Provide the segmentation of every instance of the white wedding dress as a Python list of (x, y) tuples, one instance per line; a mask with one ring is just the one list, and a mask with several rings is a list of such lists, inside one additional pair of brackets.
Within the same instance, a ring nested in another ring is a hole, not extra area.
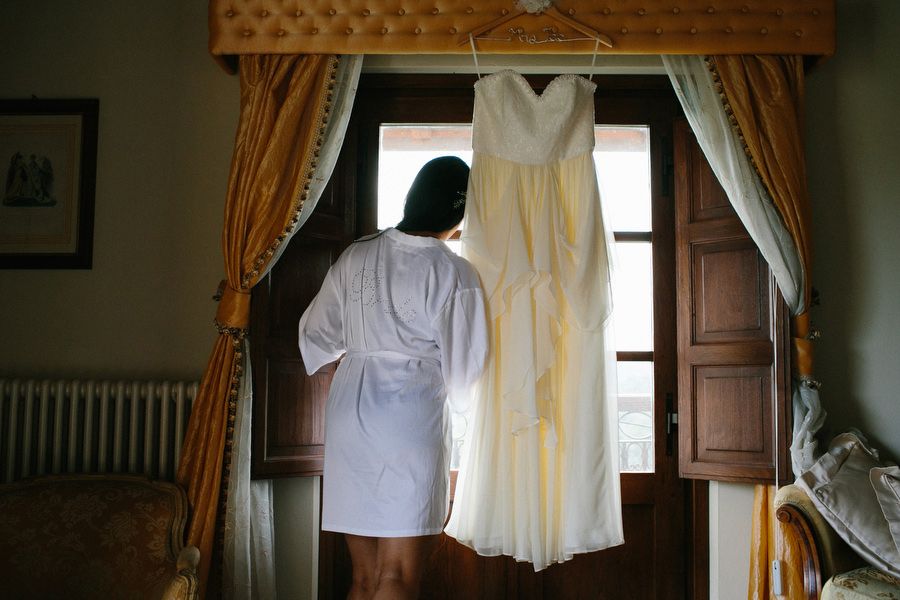
[(487, 300), (490, 343), (489, 358), (476, 395), (468, 441), (447, 533), (483, 555), (508, 555), (533, 564), (536, 571), (576, 554), (623, 544), (617, 445), (615, 354), (611, 339), (611, 300), (608, 238), (603, 225), (598, 185), (592, 155), (594, 141), (593, 83), (577, 75), (556, 77), (539, 97), (515, 71), (504, 70), (476, 82), (472, 159), (462, 252), (479, 273)]

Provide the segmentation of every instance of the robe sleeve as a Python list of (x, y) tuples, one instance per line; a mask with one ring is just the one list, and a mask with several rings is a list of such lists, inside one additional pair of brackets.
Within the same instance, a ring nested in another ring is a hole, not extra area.
[(466, 412), (474, 394), (474, 389), (483, 371), (488, 349), (486, 314), (483, 292), (480, 288), (460, 290), (448, 301), (433, 322), (435, 330), (435, 339), (441, 350), (441, 362), (443, 379), (450, 403), (457, 412)]
[(345, 352), (342, 317), (343, 311), (343, 298), (334, 282), (332, 270), (329, 270), (321, 289), (307, 308), (299, 322), (299, 348), (308, 375), (312, 375), (325, 365), (335, 361)]

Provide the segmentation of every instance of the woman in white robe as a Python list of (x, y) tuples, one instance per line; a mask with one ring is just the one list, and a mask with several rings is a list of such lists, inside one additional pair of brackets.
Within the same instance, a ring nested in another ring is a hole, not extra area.
[(353, 564), (353, 584), (348, 598), (416, 598), (424, 562), (443, 527), (449, 508), (450, 421), (447, 400), (462, 408), (468, 403), (472, 388), (481, 375), (487, 351), (487, 331), (483, 293), (476, 272), (468, 262), (454, 254), (444, 242), (461, 225), (469, 167), (455, 156), (431, 160), (418, 174), (406, 198), (403, 220), (395, 227), (352, 243), (330, 269), (320, 290), (299, 321), (299, 347), (309, 375), (342, 357), (332, 383), (326, 406), (322, 529), (345, 533)]

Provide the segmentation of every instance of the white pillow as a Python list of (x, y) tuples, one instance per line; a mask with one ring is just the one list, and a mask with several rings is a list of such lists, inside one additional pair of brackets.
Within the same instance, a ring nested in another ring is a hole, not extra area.
[(900, 467), (896, 466), (875, 468), (870, 471), (870, 479), (885, 518), (888, 524), (895, 546), (900, 554)]
[(900, 553), (894, 542), (888, 522), (885, 518), (870, 479), (870, 470), (884, 466), (870, 450), (853, 434), (848, 433), (837, 436), (831, 443), (829, 449), (811, 468), (800, 476), (796, 483), (805, 490), (824, 518), (847, 543), (863, 558), (873, 565), (895, 576), (900, 578)]

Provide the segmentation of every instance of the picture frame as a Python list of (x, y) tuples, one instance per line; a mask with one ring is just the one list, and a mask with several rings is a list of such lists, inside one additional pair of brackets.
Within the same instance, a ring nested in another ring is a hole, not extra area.
[(0, 206), (0, 269), (90, 269), (92, 265), (99, 109), (99, 99), (0, 99)]

